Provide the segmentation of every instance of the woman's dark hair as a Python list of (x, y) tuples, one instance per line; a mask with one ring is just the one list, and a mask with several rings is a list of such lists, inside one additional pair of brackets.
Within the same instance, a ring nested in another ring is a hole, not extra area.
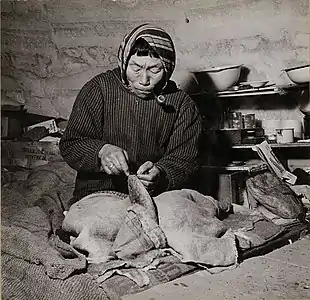
[(159, 58), (159, 56), (155, 50), (142, 38), (138, 38), (140, 39), (137, 39), (131, 49), (128, 57), (132, 57), (131, 56), (136, 54), (138, 56), (148, 56), (156, 58)]
[[(129, 53), (127, 62), (126, 67), (127, 68), (129, 60), (131, 56), (136, 54), (138, 56), (149, 56), (155, 58), (160, 58), (158, 54), (143, 38), (140, 38), (136, 40), (131, 49)], [(161, 89), (165, 84), (165, 76), (163, 76), (162, 81), (158, 84), (157, 89), (161, 90)], [(127, 78), (125, 79), (126, 83), (127, 85), (128, 83)]]

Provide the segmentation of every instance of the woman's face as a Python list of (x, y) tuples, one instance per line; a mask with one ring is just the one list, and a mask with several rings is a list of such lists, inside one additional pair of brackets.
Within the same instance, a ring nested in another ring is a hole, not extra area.
[(159, 84), (163, 78), (165, 73), (163, 65), (161, 59), (148, 56), (138, 56), (135, 54), (130, 57), (127, 68), (126, 73), (127, 78), (130, 89), (139, 97), (145, 99), (153, 97), (153, 92), (157, 84)]

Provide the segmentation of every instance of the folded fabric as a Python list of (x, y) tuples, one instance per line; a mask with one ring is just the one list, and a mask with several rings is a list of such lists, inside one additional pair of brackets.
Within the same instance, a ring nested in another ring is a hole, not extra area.
[(28, 261), (9, 255), (11, 254), (2, 253), (1, 258), (1, 299), (28, 300), (56, 300), (83, 300), (87, 299), (96, 300), (121, 300), (121, 298), (116, 295), (112, 298), (107, 295), (107, 291), (105, 290), (96, 283), (90, 275), (78, 273), (64, 280), (54, 279), (46, 275), (46, 267), (42, 264), (39, 265), (33, 264)]
[(264, 206), (271, 212), (283, 218), (291, 219), (296, 218), (304, 219), (306, 214), (306, 210), (303, 204), (290, 187), (285, 183), (281, 181), (278, 177), (273, 174), (269, 172), (264, 172), (251, 177), (246, 180), (246, 186), (250, 203), (251, 203), (253, 208), (257, 208), (257, 203)]
[(128, 176), (129, 199), (133, 205), (127, 209), (126, 217), (115, 239), (113, 246), (113, 250), (118, 258), (123, 259), (135, 257), (141, 254), (144, 254), (153, 249), (157, 249), (166, 247), (166, 237), (162, 230), (159, 226), (158, 221), (157, 211), (153, 200), (148, 193), (141, 182), (136, 176)]
[(277, 225), (287, 225), (295, 223), (298, 220), (295, 218), (289, 218), (291, 219), (286, 218), (282, 218), (279, 216), (271, 212), (263, 206), (259, 205), (256, 209), (258, 211), (263, 215), (269, 220), (273, 223)]
[(117, 235), (113, 245), (113, 250), (118, 258), (122, 259), (126, 259), (130, 258), (135, 257), (141, 254), (144, 254), (153, 249), (163, 248), (166, 247), (166, 238), (162, 230), (159, 226), (154, 219), (152, 219), (145, 208), (140, 205), (135, 204), (129, 208), (124, 221)]
[[(86, 259), (69, 245), (64, 246), (63, 244), (50, 236), (51, 228), (48, 218), (39, 207), (33, 207), (29, 208), (26, 208), (23, 213), (14, 215), (7, 219), (2, 220), (2, 234), (6, 237), (2, 240), (1, 251), (13, 257), (22, 259), (29, 262), (37, 265), (42, 264), (45, 268), (47, 274), (50, 278), (65, 279), (75, 272), (78, 271), (86, 270)], [(72, 259), (65, 259), (60, 253), (57, 248), (62, 248), (62, 251), (70, 252)]]
[(267, 218), (260, 211), (256, 210), (251, 210), (237, 204), (233, 204), (233, 213), (223, 220), (224, 224), (231, 229), (236, 236), (238, 241), (238, 247), (240, 250), (244, 250), (260, 246), (273, 239), (282, 233), (284, 229), (282, 227), (275, 224)]

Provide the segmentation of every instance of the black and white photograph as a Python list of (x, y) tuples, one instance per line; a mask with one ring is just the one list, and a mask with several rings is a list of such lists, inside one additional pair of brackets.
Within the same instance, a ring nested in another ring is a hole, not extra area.
[(310, 300), (310, 45), (309, 0), (1, 0), (1, 300)]

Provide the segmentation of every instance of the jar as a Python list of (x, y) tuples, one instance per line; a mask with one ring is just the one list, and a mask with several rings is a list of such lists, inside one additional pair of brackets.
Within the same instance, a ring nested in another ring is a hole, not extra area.
[(244, 124), (244, 128), (248, 129), (251, 128), (255, 128), (255, 114), (247, 114), (243, 116)]
[(242, 128), (242, 113), (240, 112), (231, 112), (229, 116), (229, 127), (232, 128), (238, 128), (238, 129)]

